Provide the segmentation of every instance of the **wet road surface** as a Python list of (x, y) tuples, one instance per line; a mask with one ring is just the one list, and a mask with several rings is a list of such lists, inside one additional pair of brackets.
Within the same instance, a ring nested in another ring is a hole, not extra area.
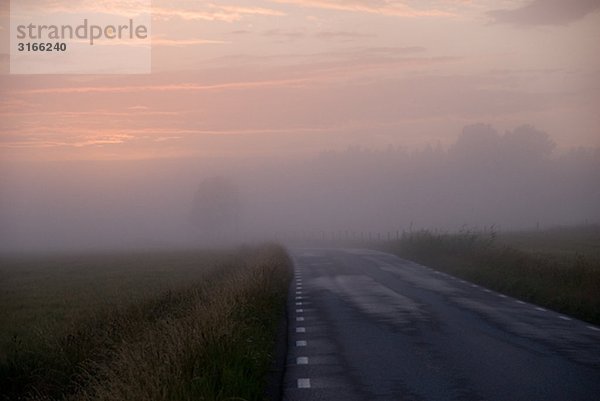
[(289, 340), (284, 384), (284, 400), (369, 400), (600, 400), (600, 329), (587, 323), (532, 305), (389, 254), (369, 250), (297, 249), (292, 251), (296, 269), (288, 302)]

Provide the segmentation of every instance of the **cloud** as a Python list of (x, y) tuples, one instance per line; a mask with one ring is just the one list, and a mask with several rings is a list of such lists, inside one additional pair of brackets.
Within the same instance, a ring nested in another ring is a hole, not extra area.
[(92, 93), (109, 93), (170, 92), (191, 91), (195, 92), (200, 91), (229, 90), (247, 89), (251, 88), (264, 87), (293, 86), (305, 83), (309, 79), (300, 78), (295, 79), (272, 80), (260, 81), (236, 82), (217, 84), (209, 84), (205, 85), (193, 83), (183, 83), (156, 85), (104, 86), (84, 86), (46, 88), (25, 90), (15, 92), (22, 95), (43, 94)]
[(228, 12), (240, 14), (251, 15), (274, 16), (285, 16), (286, 14), (280, 10), (276, 10), (268, 8), (256, 7), (227, 6), (217, 6), (211, 5), (211, 7), (216, 7), (221, 10)]
[(455, 14), (437, 9), (419, 9), (413, 8), (399, 1), (389, 0), (295, 0), (269, 0), (274, 3), (291, 4), (303, 7), (317, 8), (338, 11), (358, 12), (398, 17), (433, 17), (452, 16)]
[(303, 38), (306, 36), (303, 32), (295, 31), (287, 31), (279, 29), (271, 29), (263, 33), (264, 36), (269, 37), (277, 38), (283, 41), (291, 41)]
[(357, 39), (367, 38), (371, 38), (376, 35), (363, 33), (347, 31), (321, 31), (316, 34), (316, 37), (320, 39), (333, 40), (338, 40), (349, 41)]
[(152, 37), (152, 46), (178, 47), (194, 46), (198, 45), (215, 44), (227, 44), (232, 42), (219, 40), (203, 39), (174, 39), (162, 38), (158, 37), (156, 38)]
[(596, 0), (535, 0), (520, 8), (509, 10), (495, 10), (488, 12), (494, 23), (508, 24), (518, 26), (559, 25), (565, 25), (583, 18), (587, 15), (600, 9), (600, 1)]
[[(95, 83), (72, 81), (70, 85), (61, 81), (39, 87), (6, 87), (5, 93), (17, 96), (48, 95), (124, 94), (181, 93), (211, 93), (245, 91), (274, 88), (320, 87), (325, 84), (333, 84), (370, 76), (376, 80), (389, 75), (396, 75), (401, 67), (405, 71), (416, 69), (421, 72), (428, 66), (458, 62), (460, 58), (446, 57), (429, 57), (422, 54), (426, 49), (420, 47), (360, 47), (327, 53), (278, 55), (269, 57), (242, 57), (238, 60), (226, 58), (227, 67), (242, 67), (253, 74), (240, 81), (228, 81), (230, 77), (225, 74), (220, 80), (216, 77), (205, 82), (198, 82), (198, 74), (192, 73), (178, 74), (174, 83), (170, 74), (153, 81), (143, 79), (136, 82), (113, 82), (105, 80)], [(268, 66), (273, 59), (279, 63), (280, 67)], [(252, 69), (248, 70), (248, 65), (255, 65)]]
[(28, 1), (20, 1), (19, 8), (22, 10), (28, 10), (38, 13), (42, 11), (48, 14), (55, 13), (78, 14), (88, 13), (93, 14), (108, 14), (131, 17), (134, 17), (143, 13), (149, 13), (153, 11), (148, 0), (130, 0), (126, 1), (120, 0), (106, 0), (93, 2), (82, 0), (73, 0), (69, 1), (61, 0), (30, 0)]
[(158, 19), (166, 19), (177, 18), (189, 21), (199, 20), (210, 21), (235, 22), (239, 21), (245, 16), (253, 15), (258, 16), (280, 17), (286, 15), (284, 12), (277, 10), (267, 8), (251, 7), (227, 6), (219, 6), (211, 4), (201, 9), (188, 9), (180, 8), (152, 7), (152, 16)]
[(231, 22), (239, 21), (246, 16), (285, 16), (284, 12), (270, 8), (229, 5), (223, 5), (201, 2), (181, 4), (176, 4), (165, 2), (157, 2), (163, 4), (154, 4), (148, 9), (150, 2), (146, 0), (106, 0), (94, 2), (86, 1), (42, 0), (38, 0), (25, 3), (19, 6), (39, 12), (43, 10), (48, 13), (78, 13), (109, 14), (123, 16), (134, 17), (143, 13), (150, 13), (155, 19), (170, 19), (174, 18), (191, 21), (197, 20)]
[(129, 134), (104, 130), (104, 132), (99, 132), (95, 135), (89, 135), (80, 133), (65, 135), (65, 132), (57, 131), (24, 132), (14, 133), (11, 132), (0, 135), (0, 148), (18, 149), (37, 148), (69, 147), (80, 148), (90, 146), (114, 145), (123, 144), (136, 138)]
[(162, 117), (167, 116), (178, 116), (184, 113), (180, 112), (170, 111), (149, 111), (135, 107), (129, 107), (127, 112), (119, 111), (93, 110), (91, 111), (31, 111), (3, 111), (0, 103), (0, 117), (27, 117), (31, 118), (40, 117), (55, 117), (63, 119), (73, 119), (85, 117), (125, 117), (156, 116)]
[(13, 112), (23, 112), (26, 110), (30, 109), (37, 104), (20, 99), (9, 99), (6, 96), (4, 100), (0, 100), (0, 113)]
[[(377, 35), (350, 31), (322, 31), (311, 33), (295, 30), (270, 29), (262, 32), (262, 36), (269, 37), (281, 42), (285, 42), (314, 38), (321, 40), (334, 40), (346, 42), (355, 41), (361, 39), (372, 38)], [(251, 34), (251, 31), (244, 30), (232, 31), (231, 34), (241, 35), (244, 34)]]
[(178, 140), (194, 140), (214, 136), (255, 136), (308, 134), (312, 133), (319, 134), (330, 133), (339, 129), (335, 127), (313, 126), (300, 126), (280, 128), (211, 129), (178, 128), (143, 127), (137, 128), (103, 128), (39, 126), (26, 128), (16, 131), (0, 131), (0, 148), (18, 149), (37, 148), (70, 147), (79, 148), (91, 146), (118, 145), (134, 142), (141, 143), (161, 143)]

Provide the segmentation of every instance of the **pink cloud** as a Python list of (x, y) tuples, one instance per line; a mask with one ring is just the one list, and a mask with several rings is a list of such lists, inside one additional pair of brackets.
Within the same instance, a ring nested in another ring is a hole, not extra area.
[(417, 9), (409, 6), (400, 1), (382, 0), (384, 1), (361, 0), (268, 0), (275, 3), (291, 4), (303, 7), (319, 8), (337, 11), (360, 12), (387, 16), (402, 17), (443, 17), (454, 16), (452, 12), (443, 11), (435, 8), (429, 9)]
[(236, 82), (204, 85), (195, 83), (184, 83), (157, 85), (110, 86), (85, 86), (63, 87), (21, 90), (14, 93), (21, 95), (52, 94), (97, 93), (126, 93), (149, 92), (155, 92), (202, 91), (247, 89), (261, 87), (286, 86), (292, 86), (305, 83), (310, 80), (302, 77), (295, 79), (289, 79), (258, 81)]
[(229, 6), (219, 6), (214, 4), (210, 4), (202, 8), (162, 7), (152, 7), (152, 13), (153, 17), (159, 19), (166, 19), (177, 18), (190, 21), (197, 20), (230, 22), (235, 22), (239, 21), (245, 16), (257, 15), (260, 16), (283, 16), (286, 14), (281, 11), (267, 8), (253, 7)]

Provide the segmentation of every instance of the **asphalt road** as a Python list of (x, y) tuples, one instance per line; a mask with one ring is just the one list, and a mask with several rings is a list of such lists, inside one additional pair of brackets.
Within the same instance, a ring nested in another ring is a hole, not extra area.
[(298, 249), (292, 252), (295, 263), (295, 275), (288, 304), (289, 328), (287, 362), (284, 380), (284, 400), (365, 400), (369, 401), (384, 400), (600, 400), (600, 329), (587, 323), (517, 300), (388, 254), (365, 250)]

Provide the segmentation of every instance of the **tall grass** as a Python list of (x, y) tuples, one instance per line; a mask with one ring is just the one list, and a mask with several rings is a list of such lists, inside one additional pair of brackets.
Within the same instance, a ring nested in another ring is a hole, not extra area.
[(138, 301), (90, 311), (89, 316), (68, 321), (59, 333), (41, 332), (25, 341), (15, 340), (10, 344), (0, 365), (0, 383), (3, 399), (52, 400), (229, 400), (237, 399), (252, 400), (262, 399), (265, 376), (270, 365), (276, 327), (281, 317), (291, 271), (288, 256), (281, 247), (267, 246), (256, 249), (244, 249), (225, 259), (225, 263), (206, 272), (201, 279)]
[[(385, 244), (384, 248), (401, 256), (433, 267), (511, 295), (595, 323), (600, 323), (600, 260), (597, 256), (597, 246), (582, 247), (578, 240), (576, 251), (569, 251), (573, 247), (555, 245), (554, 249), (542, 251), (538, 248), (530, 247), (530, 243), (541, 243), (538, 236), (545, 236), (553, 238), (566, 236), (564, 231), (558, 230), (554, 232), (526, 232), (498, 235), (495, 231), (481, 232), (473, 232), (465, 231), (454, 234), (441, 234), (424, 231), (405, 233), (400, 240)], [(599, 237), (600, 230), (596, 227), (586, 238), (593, 236)]]

